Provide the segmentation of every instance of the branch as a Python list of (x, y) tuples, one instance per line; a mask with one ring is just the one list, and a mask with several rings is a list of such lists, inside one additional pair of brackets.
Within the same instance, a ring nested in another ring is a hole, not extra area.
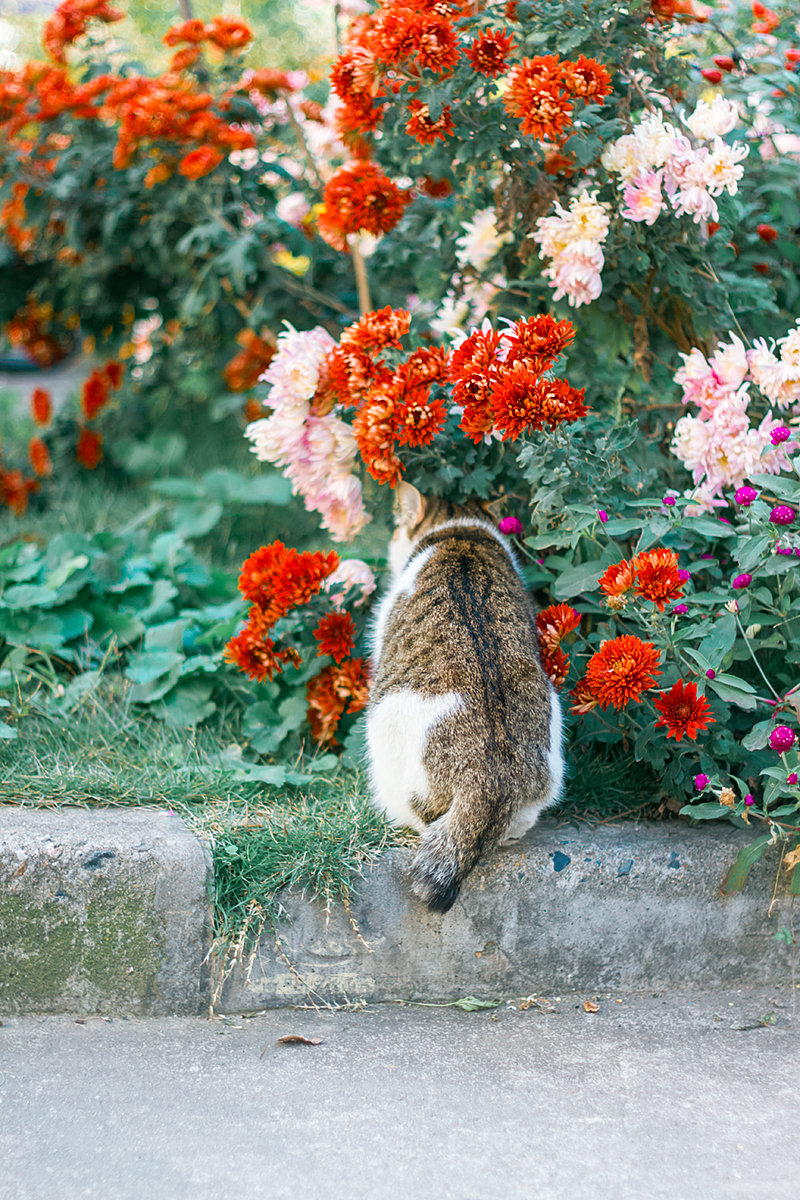
[(365, 261), (358, 240), (358, 235), (347, 239), (352, 256), (358, 294), (359, 305), (361, 316), (370, 311), (372, 307)]

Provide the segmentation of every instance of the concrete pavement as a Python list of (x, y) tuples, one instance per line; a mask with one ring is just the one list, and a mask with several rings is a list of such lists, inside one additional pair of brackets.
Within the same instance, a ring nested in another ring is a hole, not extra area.
[[(770, 989), (632, 997), (620, 994), (539, 998), (529, 1007), (467, 1012), (452, 1008), (384, 1006), (360, 1011), (275, 1010), (248, 1017), (119, 1019), (52, 1017), (6, 1017), (0, 1034), (0, 1200), (216, 1200), (230, 1198), (349, 1200), (511, 1200), (796, 1200), (800, 1146), (794, 1130), (798, 1096), (800, 995), (796, 984)], [(323, 1039), (320, 1045), (276, 1044), (289, 1033)], [(583, 1000), (597, 1001), (599, 1012), (585, 1013)]]

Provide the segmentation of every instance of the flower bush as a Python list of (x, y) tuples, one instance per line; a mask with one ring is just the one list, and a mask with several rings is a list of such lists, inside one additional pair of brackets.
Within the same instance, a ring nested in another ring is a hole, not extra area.
[[(246, 434), (258, 459), (280, 469), (331, 540), (365, 539), (400, 477), (428, 492), (485, 501), (524, 557), (524, 576), (539, 598), (541, 654), (583, 748), (617, 746), (654, 770), (672, 807), (695, 819), (729, 818), (765, 831), (728, 884), (740, 887), (748, 863), (770, 842), (781, 842), (796, 893), (800, 629), (798, 625), (800, 356), (797, 326), (800, 127), (797, 20), (788, 8), (738, 3), (713, 8), (690, 0), (561, 0), (549, 5), (493, 0), (382, 0), (339, 6), (339, 47), (326, 88), (269, 66), (244, 67), (249, 31), (237, 21), (189, 22), (166, 33), (174, 61), (159, 78), (112, 66), (83, 51), (87, 30), (114, 27), (106, 5), (67, 0), (48, 27), (49, 66), (31, 65), (1, 80), (3, 234), (17, 275), (2, 317), (45, 356), (59, 353), (57, 317), (76, 323), (127, 367), (117, 403), (170, 382), (180, 389), (193, 362), (226, 381), (232, 411), (246, 393)], [(315, 740), (332, 747), (340, 720), (364, 705), (367, 683), (360, 640), (365, 608), (335, 605), (324, 588), (336, 564), (328, 550), (295, 552), (281, 538), (248, 558), (239, 584), (251, 607), (243, 628), (229, 631), (227, 657), (253, 678), (264, 716), (301, 698)], [(47, 477), (47, 459), (37, 442), (29, 456), (35, 476), (14, 483), (17, 497)], [(102, 385), (87, 382), (80, 418), (91, 436)], [(307, 587), (285, 591), (294, 570)]]

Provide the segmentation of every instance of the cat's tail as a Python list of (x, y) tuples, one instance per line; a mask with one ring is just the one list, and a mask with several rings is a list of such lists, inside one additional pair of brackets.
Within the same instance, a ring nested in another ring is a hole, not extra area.
[(505, 804), (497, 793), (485, 794), (486, 783), (481, 782), (456, 799), (444, 815), (431, 823), (423, 833), (420, 846), (413, 860), (410, 871), (412, 891), (433, 911), (446, 913), (456, 901), (462, 884), (485, 849), (501, 838), (506, 829), (513, 806)]

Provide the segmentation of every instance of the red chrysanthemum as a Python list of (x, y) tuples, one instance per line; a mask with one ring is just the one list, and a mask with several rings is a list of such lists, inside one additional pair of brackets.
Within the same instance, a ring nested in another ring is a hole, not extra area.
[(424, 194), (432, 198), (437, 199), (446, 197), (451, 194), (453, 189), (450, 181), (445, 178), (436, 179), (429, 175), (424, 175), (420, 181), (420, 185)]
[(102, 435), (90, 429), (85, 428), (81, 430), (76, 448), (76, 458), (83, 467), (90, 470), (94, 470), (103, 458), (102, 446), (103, 440)]
[(31, 414), (35, 423), (40, 426), (46, 426), (50, 421), (52, 414), (52, 409), (51, 396), (50, 392), (42, 388), (35, 388), (31, 397)]
[(268, 97), (273, 98), (283, 91), (293, 91), (292, 85), (287, 72), (274, 68), (259, 68), (247, 77), (246, 90), (257, 92)]
[(247, 45), (253, 38), (252, 30), (241, 20), (217, 15), (213, 17), (205, 32), (206, 39), (225, 51), (238, 50)]
[(591, 689), (585, 677), (582, 677), (577, 683), (573, 689), (571, 689), (569, 694), (573, 701), (570, 711), (578, 715), (584, 715), (591, 711), (598, 706), (598, 700)]
[(494, 418), (490, 410), (490, 400), (496, 377), (497, 365), (497, 353), (501, 336), (494, 330), (475, 330), (454, 352), (450, 361), (449, 376), (453, 384), (452, 395), (454, 403), (464, 409), (459, 429), (477, 444), (493, 429)]
[(49, 476), (52, 472), (52, 463), (48, 448), (42, 439), (37, 436), (35, 436), (29, 440), (28, 455), (29, 461), (34, 472), (39, 478)]
[(338, 666), (330, 665), (307, 683), (306, 696), (308, 704), (307, 715), (313, 738), (321, 745), (336, 745), (335, 734), (344, 712), (355, 713), (362, 710), (368, 700), (369, 680), (366, 664), (362, 658), (349, 660)]
[(418, 447), (429, 444), (445, 424), (447, 414), (443, 403), (440, 399), (431, 400), (429, 386), (409, 388), (396, 403), (394, 415), (394, 422), (398, 444)]
[(254, 680), (262, 682), (282, 672), (283, 664), (290, 663), (296, 667), (300, 666), (302, 660), (298, 651), (291, 647), (280, 647), (267, 635), (272, 623), (269, 614), (264, 612), (257, 604), (250, 609), (247, 622), (242, 630), (226, 644), (223, 654), (225, 660), (232, 663)]
[(360, 454), (370, 475), (380, 483), (387, 483), (393, 487), (402, 476), (403, 466), (395, 451), (396, 437), (396, 412), (397, 396), (388, 388), (375, 389), (375, 394), (369, 393), (353, 424), (353, 431)]
[(178, 25), (171, 26), (163, 37), (164, 43), (171, 47), (181, 43), (198, 44), (206, 39), (206, 24), (198, 18), (192, 18)]
[(540, 656), (543, 670), (555, 688), (559, 690), (563, 687), (568, 675), (570, 664), (569, 658), (559, 647), (549, 648), (540, 643)]
[(429, 106), (418, 100), (412, 100), (409, 105), (410, 116), (405, 126), (406, 132), (418, 142), (423, 145), (432, 144), (439, 138), (443, 139), (454, 134), (454, 125), (449, 104), (444, 106), (438, 118), (433, 119), (430, 114)]
[(377, 58), (391, 67), (410, 62), (418, 68), (430, 70), (440, 75), (449, 74), (458, 61), (460, 55), (457, 33), (452, 23), (446, 16), (434, 11), (413, 11), (412, 6), (407, 4), (386, 10), (377, 31), (375, 43)]
[(650, 600), (662, 611), (668, 602), (678, 600), (683, 594), (683, 583), (680, 579), (677, 556), (672, 550), (658, 548), (644, 552), (636, 557), (632, 562), (637, 574), (636, 594)]
[(401, 349), (401, 338), (406, 335), (410, 328), (411, 317), (408, 311), (387, 306), (382, 309), (365, 313), (359, 320), (346, 328), (340, 338), (340, 345), (342, 349), (353, 347), (373, 355), (382, 349), (390, 347)]
[(86, 420), (90, 421), (95, 418), (108, 402), (108, 382), (103, 372), (94, 370), (83, 383), (81, 391), (81, 409)]
[(684, 735), (695, 741), (698, 732), (707, 728), (708, 724), (715, 721), (705, 697), (697, 696), (696, 683), (685, 684), (679, 679), (669, 691), (661, 694), (653, 700), (654, 706), (661, 715), (655, 726), (666, 726), (667, 737), (673, 737), (679, 742)]
[(580, 623), (580, 616), (570, 605), (563, 603), (551, 605), (538, 613), (536, 619), (537, 630), (540, 646), (550, 651), (557, 649), (564, 637), (577, 628)]
[(531, 59), (525, 58), (512, 69), (503, 101), (506, 113), (520, 119), (522, 132), (541, 141), (560, 141), (567, 126), (571, 123), (572, 103), (565, 86), (563, 66), (555, 54)]
[(267, 546), (263, 546), (249, 556), (243, 565), (238, 585), (243, 595), (256, 604), (269, 617), (271, 624), (292, 608), (303, 604), (320, 591), (322, 583), (339, 565), (339, 558), (333, 551), (326, 555), (321, 552), (298, 552), (277, 540)]
[(406, 384), (412, 386), (437, 382), (443, 383), (447, 380), (449, 371), (449, 352), (443, 347), (421, 347), (414, 350), (400, 367), (400, 371)]
[(548, 380), (542, 379), (538, 372), (524, 361), (517, 361), (510, 365), (504, 364), (499, 368), (491, 390), (490, 407), (496, 428), (503, 434), (503, 440), (514, 440), (525, 432), (535, 432), (547, 425), (553, 428), (562, 423), (576, 421), (587, 414), (583, 389), (577, 390), (562, 379)]
[(354, 648), (356, 627), (351, 615), (346, 612), (336, 612), (324, 615), (321, 619), (312, 635), (320, 642), (318, 656), (330, 655), (338, 663), (349, 656)]
[(654, 685), (656, 676), (662, 673), (658, 666), (660, 654), (656, 646), (650, 642), (645, 642), (633, 635), (623, 635), (614, 639), (606, 641), (589, 661), (586, 671), (586, 685), (603, 710), (612, 705), (619, 710), (630, 702), (639, 700), (644, 692)]
[(622, 559), (621, 562), (608, 567), (598, 580), (599, 587), (607, 596), (616, 597), (627, 594), (633, 588), (636, 581), (636, 569), (634, 563)]
[(566, 85), (571, 93), (587, 101), (603, 104), (603, 98), (611, 92), (611, 78), (606, 68), (593, 59), (580, 55), (577, 62), (567, 62), (562, 64)]
[(22, 516), (27, 509), (30, 495), (39, 490), (41, 484), (35, 479), (26, 479), (20, 470), (5, 471), (0, 467), (0, 502), (10, 509), (17, 516)]
[(327, 184), (324, 193), (324, 210), (319, 219), (319, 229), (334, 235), (345, 236), (362, 230), (376, 235), (389, 232), (400, 221), (405, 207), (410, 201), (409, 193), (400, 189), (373, 163), (360, 162), (349, 164), (339, 169)]
[(550, 314), (543, 314), (517, 322), (510, 333), (505, 335), (504, 343), (507, 348), (505, 362), (509, 364), (519, 361), (525, 362), (534, 370), (541, 373), (549, 370), (564, 351), (574, 341), (575, 331), (572, 321), (566, 320), (556, 321)]
[(203, 145), (192, 150), (182, 157), (178, 165), (178, 173), (191, 180), (196, 180), (209, 174), (222, 162), (224, 155), (214, 147), (207, 145)]
[(115, 390), (121, 386), (124, 370), (123, 364), (117, 360), (109, 360), (104, 367), (102, 373), (110, 387)]
[(515, 45), (513, 38), (506, 29), (501, 30), (489, 30), (481, 32), (477, 38), (472, 41), (466, 50), (466, 55), (475, 71), (493, 78), (503, 73), (506, 69), (508, 58)]

